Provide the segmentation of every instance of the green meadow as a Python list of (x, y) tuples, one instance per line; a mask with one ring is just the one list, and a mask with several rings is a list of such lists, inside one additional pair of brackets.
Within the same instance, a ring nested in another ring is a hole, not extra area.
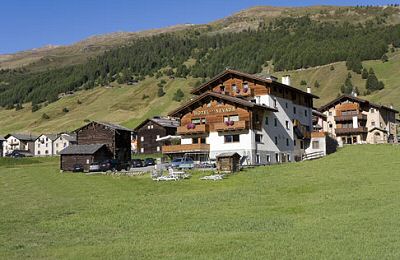
[(222, 181), (202, 181), (198, 179), (205, 173), (194, 172), (191, 179), (177, 182), (153, 182), (148, 175), (136, 177), (119, 177), (65, 173), (58, 172), (58, 158), (44, 159), (0, 160), (0, 259), (64, 259), (68, 258), (79, 259), (101, 258), (150, 259), (158, 258), (167, 259), (344, 259), (398, 259), (400, 255), (400, 145), (360, 145), (342, 148), (336, 153), (319, 160), (247, 169)]

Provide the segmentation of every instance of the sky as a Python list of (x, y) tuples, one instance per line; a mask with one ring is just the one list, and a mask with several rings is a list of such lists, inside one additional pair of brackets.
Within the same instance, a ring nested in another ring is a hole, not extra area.
[(283, 6), (336, 5), (381, 5), (399, 2), (393, 1), (360, 1), (352, 0), (320, 1), (308, 0), (304, 1), (282, 0), (278, 1), (256, 0), (142, 0), (17, 0), (0, 0), (0, 54), (14, 53), (18, 51), (40, 47), (50, 44), (55, 45), (67, 45), (81, 40), (90, 36), (114, 32), (127, 31), (131, 32), (164, 27), (179, 24), (189, 23), (198, 24), (207, 23), (230, 15), (241, 10), (260, 5)]

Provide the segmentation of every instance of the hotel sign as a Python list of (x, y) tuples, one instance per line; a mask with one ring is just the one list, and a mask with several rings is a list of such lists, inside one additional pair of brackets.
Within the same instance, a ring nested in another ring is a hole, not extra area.
[(223, 108), (213, 108), (202, 110), (193, 111), (193, 115), (197, 116), (202, 115), (217, 114), (221, 113), (225, 113), (234, 112), (236, 109), (233, 107), (225, 107)]

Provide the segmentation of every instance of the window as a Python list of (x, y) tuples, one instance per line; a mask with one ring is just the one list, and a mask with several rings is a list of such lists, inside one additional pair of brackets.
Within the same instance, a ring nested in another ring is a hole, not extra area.
[(201, 121), (200, 118), (195, 118), (191, 120), (191, 123), (196, 125), (200, 124)]
[(319, 141), (313, 141), (312, 144), (312, 148), (315, 149), (319, 149)]
[(144, 148), (141, 148), (141, 153), (144, 153)]
[(67, 143), (64, 143), (64, 149), (67, 145)]
[(38, 154), (39, 156), (41, 153), (39, 149)]
[(287, 161), (290, 162), (291, 160), (290, 154), (287, 154)]
[(157, 150), (159, 153), (160, 149), (160, 146), (157, 146)]
[(40, 147), (40, 143), (39, 142), (37, 146), (38, 146), (39, 149)]
[(143, 137), (142, 135), (140, 140), (143, 142), (144, 140), (144, 135)]
[(238, 89), (236, 85), (237, 84), (232, 84), (232, 91), (236, 93)]
[(289, 146), (289, 138), (287, 138), (286, 141), (286, 146)]
[(275, 135), (275, 145), (278, 145), (278, 139)]
[(265, 125), (269, 125), (269, 120), (268, 116), (266, 117), (265, 118)]
[(155, 128), (153, 127), (155, 126), (151, 125), (151, 129)]
[(296, 108), (297, 107), (293, 106), (293, 113), (296, 114)]
[(371, 126), (375, 126), (375, 121), (372, 121), (371, 124)]
[(257, 143), (261, 143), (262, 141), (262, 134), (256, 134), (255, 137), (255, 142)]
[(294, 139), (294, 144), (293, 142), (295, 148), (296, 146), (296, 139)]
[(288, 107), (288, 103), (286, 101), (285, 106), (287, 109)]
[(332, 112), (330, 110), (328, 113), (329, 116), (332, 116)]
[(201, 144), (205, 144), (206, 142), (206, 138), (205, 137), (201, 137), (200, 140), (200, 141)]
[(278, 122), (277, 118), (274, 118), (274, 126), (277, 127), (277, 122)]
[(58, 148), (58, 143), (55, 144), (56, 148)]
[(225, 135), (224, 138), (225, 143), (229, 143), (238, 142), (240, 141), (239, 135)]
[(271, 160), (270, 155), (267, 155), (266, 158), (267, 163), (270, 163)]
[(192, 144), (198, 144), (198, 140), (199, 142), (198, 138), (192, 138)]
[(274, 106), (276, 109), (277, 105), (277, 101), (278, 100), (274, 99)]
[(374, 113), (376, 111), (374, 110), (376, 109), (372, 108), (370, 109), (371, 113)]
[(156, 135), (156, 139), (159, 139), (160, 137), (160, 135)]
[(151, 126), (149, 125), (146, 127), (149, 129), (151, 129)]
[(48, 143), (46, 143), (46, 147), (48, 147)]
[(48, 150), (45, 150), (45, 154), (47, 155), (49, 153)]
[(239, 121), (239, 116), (237, 115), (231, 115), (229, 116), (224, 116), (224, 122), (230, 121), (234, 121), (235, 122)]
[(279, 154), (277, 153), (275, 153), (275, 157), (277, 164), (280, 160), (279, 159)]
[(306, 118), (308, 115), (307, 111), (308, 112), (309, 111), (305, 110), (304, 113)]
[(260, 158), (260, 154), (256, 154), (256, 164), (260, 164), (261, 162)]
[(287, 129), (289, 130), (289, 121), (287, 121), (285, 122), (286, 128)]
[(302, 141), (300, 141), (300, 148), (303, 149), (304, 149), (304, 142)]

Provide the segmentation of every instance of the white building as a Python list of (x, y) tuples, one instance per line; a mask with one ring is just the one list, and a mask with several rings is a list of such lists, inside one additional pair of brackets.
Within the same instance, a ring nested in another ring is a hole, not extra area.
[(5, 156), (12, 153), (14, 151), (19, 151), (34, 155), (34, 143), (37, 138), (38, 137), (31, 134), (9, 134), (5, 136), (6, 141), (3, 144), (3, 155)]
[(51, 156), (54, 154), (53, 151), (53, 142), (57, 139), (57, 135), (55, 134), (42, 134), (36, 139), (34, 144), (35, 146), (34, 152), (34, 156)]
[[(302, 156), (310, 145), (311, 133), (313, 128), (312, 115), (313, 100), (316, 96), (293, 87), (278, 82), (273, 78), (263, 78), (233, 70), (227, 70), (195, 89), (191, 93), (199, 95), (168, 115), (181, 118), (181, 126), (176, 130), (182, 137), (180, 145), (163, 146), (163, 153), (175, 156), (186, 154), (198, 155), (199, 160), (208, 158), (215, 159), (217, 155), (227, 152), (236, 152), (242, 156), (241, 164), (265, 164), (301, 160)], [(284, 79), (288, 82), (288, 78)]]
[(76, 138), (76, 134), (72, 134), (62, 133), (58, 135), (58, 136), (53, 142), (53, 155), (59, 155), (61, 150), (62, 150), (72, 144), (76, 144), (77, 142)]

